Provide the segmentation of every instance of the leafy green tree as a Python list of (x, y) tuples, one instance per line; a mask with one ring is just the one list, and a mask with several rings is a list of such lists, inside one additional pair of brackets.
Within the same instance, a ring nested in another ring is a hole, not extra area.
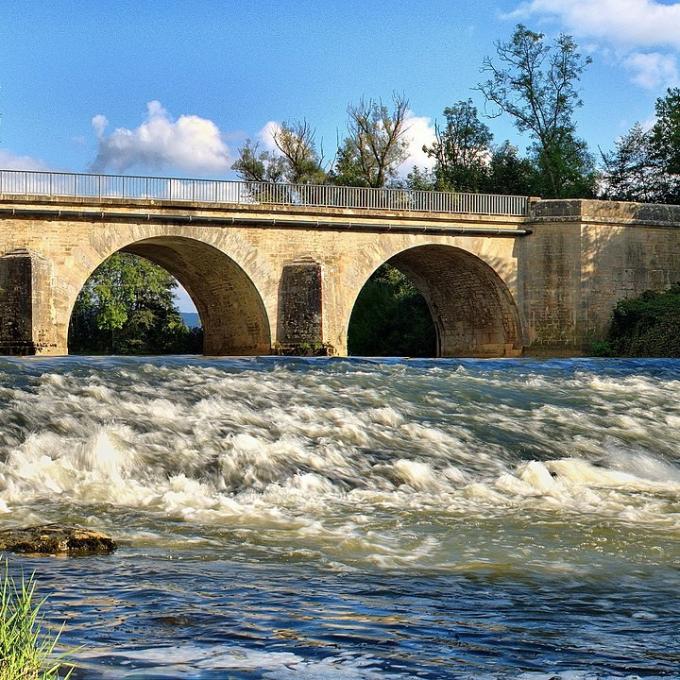
[(259, 143), (246, 140), (244, 146), (239, 149), (239, 158), (233, 163), (232, 168), (242, 180), (252, 182), (279, 182), (284, 181), (285, 171), (285, 163), (284, 159), (270, 151), (261, 151)]
[(436, 355), (436, 333), (431, 315), (425, 299), (408, 278), (396, 268), (386, 263), (373, 274), (362, 290), (356, 302), (350, 321), (349, 329), (348, 348), (350, 354), (364, 356), (398, 356), (431, 357)]
[(680, 204), (680, 88), (670, 88), (664, 97), (658, 98), (656, 102), (656, 120), (650, 135), (650, 143), (654, 160), (659, 164), (664, 177), (663, 197), (664, 202)]
[(490, 149), (493, 136), (488, 126), (479, 119), (477, 110), (470, 99), (458, 103), (444, 109), (445, 123), (443, 128), (435, 123), (435, 140), (431, 146), (424, 145), (423, 151), (436, 162), (434, 170), (437, 189), (476, 192), (484, 189), (488, 179)]
[(332, 179), (335, 184), (350, 186), (382, 187), (395, 177), (397, 167), (407, 157), (407, 141), (405, 137), (407, 126), (408, 101), (405, 97), (394, 94), (393, 99), (393, 107), (391, 111), (381, 100), (362, 100), (357, 104), (348, 106), (348, 124), (347, 135), (339, 147)]
[(560, 35), (553, 45), (545, 43), (543, 34), (534, 32), (520, 24), (516, 28), (509, 42), (496, 42), (496, 61), (486, 57), (482, 68), (490, 77), (477, 86), (488, 102), (498, 109), (492, 116), (506, 113), (512, 117), (519, 131), (529, 133), (533, 141), (532, 156), (542, 179), (539, 186), (543, 195), (551, 197), (566, 197), (592, 195), (595, 182), (594, 160), (587, 150), (586, 144), (575, 135), (574, 110), (582, 105), (577, 88), (580, 77), (591, 60), (580, 55), (572, 36)]
[(285, 122), (273, 134), (273, 140), (282, 156), (284, 162), (283, 181), (292, 183), (315, 184), (323, 184), (326, 180), (326, 173), (323, 168), (323, 153), (317, 150), (315, 140), (315, 132), (309, 125), (306, 120), (301, 121)]
[(515, 195), (531, 195), (537, 193), (536, 188), (537, 183), (536, 174), (536, 169), (530, 159), (520, 157), (517, 147), (513, 146), (508, 140), (493, 149), (489, 165), (487, 183), (484, 190), (491, 193)]
[(177, 284), (174, 278), (162, 268), (139, 256), (117, 252), (98, 267), (85, 284), (75, 304), (69, 334), (69, 347), (73, 353), (140, 354), (152, 354), (200, 352), (202, 341), (201, 333), (189, 331), (176, 306), (173, 294)]
[(405, 188), (416, 191), (431, 191), (435, 190), (437, 180), (434, 172), (414, 166), (408, 174), (405, 183)]
[(651, 130), (645, 131), (638, 123), (615, 144), (615, 149), (611, 152), (602, 154), (604, 170), (602, 196), (607, 199), (680, 204), (680, 87), (667, 90), (666, 95), (657, 99), (655, 108), (656, 112), (656, 120)]
[(277, 151), (261, 151), (258, 143), (247, 140), (245, 144), (239, 151), (239, 157), (231, 167), (243, 180), (255, 182), (322, 184), (326, 181), (326, 174), (322, 167), (323, 157), (316, 148), (315, 139), (315, 132), (304, 119), (303, 121), (282, 122), (279, 129), (272, 132), (272, 140), (276, 147)]
[(616, 142), (614, 151), (602, 154), (604, 168), (602, 179), (603, 186), (602, 197), (611, 200), (646, 202), (662, 202), (666, 199), (667, 183), (662, 166), (653, 150), (651, 133), (644, 130), (637, 122), (630, 131)]

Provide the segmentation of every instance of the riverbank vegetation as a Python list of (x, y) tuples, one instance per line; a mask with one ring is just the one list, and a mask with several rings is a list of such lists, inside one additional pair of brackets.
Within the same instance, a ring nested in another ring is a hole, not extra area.
[(177, 282), (165, 269), (133, 254), (116, 253), (105, 261), (90, 277), (78, 297), (72, 314), (69, 332), (69, 349), (74, 354), (143, 354), (200, 353), (202, 349), (202, 329), (188, 329), (179, 312), (173, 295)]
[(429, 357), (436, 356), (436, 334), (431, 314), (424, 298), (410, 280), (397, 269), (388, 265), (383, 265), (374, 273), (365, 286), (354, 307), (349, 326), (348, 349), (350, 354), (360, 356), (396, 356)]
[[(257, 141), (247, 140), (232, 168), (243, 181), (280, 182), (530, 195), (552, 198), (587, 198), (680, 204), (680, 88), (669, 89), (656, 103), (656, 122), (647, 130), (638, 123), (609, 150), (596, 156), (578, 133), (575, 113), (582, 105), (578, 82), (592, 60), (581, 55), (572, 37), (563, 34), (550, 43), (543, 35), (518, 24), (509, 40), (495, 43), (495, 52), (482, 63), (483, 80), (475, 87), (491, 119), (505, 115), (529, 141), (524, 152), (507, 140), (498, 143), (472, 99), (459, 100), (444, 109), (442, 121), (436, 121), (434, 139), (422, 149), (432, 161), (431, 169), (413, 167), (405, 177), (401, 169), (408, 152), (410, 104), (405, 95), (394, 94), (391, 102), (364, 98), (348, 106), (346, 132), (339, 138), (336, 152), (328, 161), (308, 120), (289, 120), (272, 128), (272, 149), (263, 149)], [(155, 264), (132, 264), (131, 256), (116, 254), (100, 267), (80, 295), (73, 318), (70, 339), (71, 351), (82, 353), (156, 353), (200, 351), (200, 331), (187, 329), (179, 316), (172, 295), (173, 279)], [(434, 335), (425, 302), (405, 276), (386, 267), (375, 272), (360, 294), (350, 328), (350, 352), (361, 354), (433, 355)]]
[(51, 636), (43, 632), (40, 617), (41, 601), (36, 601), (36, 583), (33, 577), (16, 584), (9, 575), (6, 562), (0, 575), (0, 680), (64, 680), (72, 675), (72, 669), (67, 665), (53, 658), (59, 635)]
[(604, 356), (637, 356), (680, 357), (680, 284), (676, 284), (668, 290), (661, 292), (648, 291), (637, 297), (620, 301), (615, 308), (607, 339), (594, 345), (594, 353)]

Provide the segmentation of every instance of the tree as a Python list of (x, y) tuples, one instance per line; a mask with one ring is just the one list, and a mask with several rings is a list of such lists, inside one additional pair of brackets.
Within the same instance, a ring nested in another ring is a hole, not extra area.
[(477, 110), (470, 99), (458, 103), (444, 109), (445, 124), (443, 129), (435, 123), (435, 142), (430, 146), (424, 145), (422, 150), (435, 160), (436, 189), (451, 190), (476, 192), (482, 190), (487, 180), (489, 163), (491, 153), (490, 148), (493, 136), (487, 125), (479, 120)]
[(477, 86), (488, 102), (496, 106), (498, 111), (491, 116), (505, 113), (511, 116), (520, 132), (528, 132), (533, 140), (532, 154), (537, 167), (544, 177), (543, 190), (549, 197), (567, 197), (592, 193), (595, 179), (594, 162), (587, 150), (585, 143), (575, 136), (574, 110), (582, 105), (576, 86), (586, 66), (591, 62), (590, 58), (582, 58), (572, 37), (560, 34), (553, 45), (545, 44), (543, 34), (534, 32), (519, 24), (508, 43), (496, 42), (497, 61), (485, 58), (482, 69), (491, 76)]
[(604, 168), (602, 197), (614, 200), (628, 200), (644, 202), (671, 203), (680, 203), (680, 88), (672, 88), (667, 91), (666, 95), (657, 99), (655, 107), (656, 119), (650, 131), (645, 131), (637, 122), (630, 131), (616, 142), (614, 151), (601, 154)]
[(405, 188), (415, 191), (434, 191), (436, 186), (437, 180), (434, 172), (414, 166), (407, 175), (405, 183)]
[(630, 131), (616, 142), (614, 151), (609, 153), (601, 153), (604, 169), (602, 180), (603, 186), (602, 197), (611, 200), (650, 202), (664, 201), (666, 192), (663, 170), (653, 151), (651, 134), (645, 131), (637, 122)]
[(315, 141), (315, 131), (308, 125), (307, 120), (287, 122), (282, 123), (281, 127), (273, 133), (273, 140), (283, 157), (284, 163), (283, 179), (291, 183), (322, 184), (326, 181), (326, 173), (323, 169), (323, 154), (317, 151)]
[(657, 99), (656, 104), (656, 120), (650, 134), (650, 143), (654, 160), (658, 163), (663, 174), (664, 183), (662, 201), (669, 203), (680, 204), (680, 88), (669, 88), (665, 96)]
[(285, 167), (283, 158), (272, 152), (261, 151), (258, 143), (248, 139), (243, 147), (239, 148), (239, 157), (231, 167), (242, 180), (252, 182), (282, 182), (285, 175)]
[(176, 306), (173, 293), (178, 283), (167, 271), (147, 260), (132, 254), (116, 253), (99, 266), (85, 284), (75, 304), (69, 332), (69, 347), (76, 353), (149, 354), (199, 352), (201, 339), (198, 334), (192, 333), (184, 323)]
[(264, 203), (272, 201), (279, 202), (283, 199), (292, 202), (295, 198), (295, 190), (281, 186), (274, 188), (267, 185), (284, 183), (295, 184), (324, 184), (328, 178), (322, 166), (323, 158), (316, 149), (314, 130), (304, 121), (285, 122), (272, 133), (272, 140), (276, 147), (276, 151), (260, 151), (258, 143), (247, 140), (245, 145), (239, 151), (239, 157), (232, 167), (244, 181), (256, 183), (249, 186), (248, 191), (254, 200)]
[(394, 106), (391, 112), (381, 100), (362, 100), (356, 105), (348, 106), (348, 125), (347, 136), (339, 146), (333, 178), (334, 183), (342, 185), (377, 187), (383, 187), (396, 173), (397, 166), (407, 157), (407, 141), (404, 136), (407, 131), (406, 119), (408, 111), (408, 100), (402, 96), (394, 94), (393, 99)]
[(536, 169), (530, 159), (520, 157), (518, 149), (507, 141), (493, 149), (488, 171), (488, 177), (485, 191), (492, 193), (515, 195), (531, 195), (536, 193)]

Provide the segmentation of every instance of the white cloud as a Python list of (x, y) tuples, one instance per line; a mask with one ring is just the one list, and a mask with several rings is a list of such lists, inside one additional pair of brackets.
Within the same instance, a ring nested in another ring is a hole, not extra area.
[(17, 170), (44, 171), (48, 171), (52, 168), (42, 161), (29, 156), (18, 155), (4, 149), (0, 149), (0, 168), (4, 169)]
[(257, 140), (266, 151), (272, 151), (278, 153), (279, 151), (273, 137), (281, 131), (281, 123), (270, 119), (257, 134)]
[(593, 41), (600, 50), (608, 52), (613, 49), (616, 58), (631, 72), (633, 82), (645, 88), (652, 89), (676, 85), (678, 81), (678, 60), (675, 52), (680, 51), (680, 2), (662, 3), (656, 0), (530, 0), (521, 4), (510, 16), (516, 19), (532, 17), (556, 20), (570, 34)]
[(92, 125), (99, 142), (98, 153), (90, 168), (97, 172), (111, 169), (117, 172), (123, 172), (134, 166), (158, 169), (167, 168), (202, 174), (226, 172), (231, 164), (228, 149), (217, 126), (213, 121), (194, 115), (182, 115), (175, 121), (157, 100), (147, 103), (147, 113), (143, 122), (136, 129), (118, 128), (107, 136), (108, 119), (100, 113), (92, 118)]
[(408, 156), (400, 165), (397, 172), (399, 176), (404, 177), (416, 166), (420, 168), (429, 170), (433, 168), (435, 163), (434, 159), (428, 156), (423, 150), (423, 145), (431, 145), (435, 139), (435, 133), (433, 121), (430, 117), (424, 116), (416, 116), (409, 111), (405, 119), (405, 124), (407, 131), (405, 134), (408, 144), (407, 148)]
[(522, 4), (512, 15), (516, 17), (539, 15), (559, 19), (569, 32), (582, 36), (602, 39), (608, 42), (633, 48), (662, 46), (680, 48), (680, 2), (665, 4), (652, 0), (531, 0)]
[(644, 88), (654, 90), (667, 86), (671, 86), (680, 83), (677, 59), (671, 55), (667, 55), (656, 52), (646, 53), (634, 52), (627, 56), (623, 63), (632, 73), (632, 81)]

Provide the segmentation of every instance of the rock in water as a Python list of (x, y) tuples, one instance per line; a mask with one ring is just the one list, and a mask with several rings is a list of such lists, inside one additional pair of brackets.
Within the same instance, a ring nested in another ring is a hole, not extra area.
[(54, 524), (48, 524), (32, 527), (0, 530), (0, 551), (7, 551), (19, 553), (80, 555), (105, 554), (113, 552), (118, 547), (112, 538), (100, 532), (84, 528)]

